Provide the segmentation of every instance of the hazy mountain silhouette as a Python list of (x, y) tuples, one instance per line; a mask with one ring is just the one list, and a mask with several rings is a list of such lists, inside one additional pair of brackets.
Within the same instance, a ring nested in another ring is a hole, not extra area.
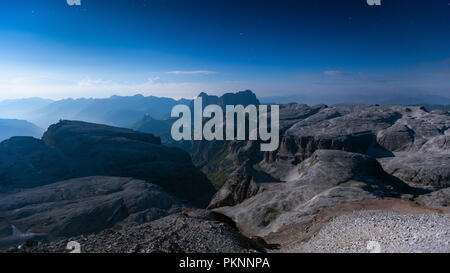
[(41, 98), (26, 98), (24, 99), (15, 99), (0, 101), (0, 118), (9, 119), (28, 119), (31, 115), (31, 113), (48, 105), (55, 101)]
[(34, 137), (39, 138), (41, 137), (44, 131), (40, 128), (33, 124), (24, 120), (10, 119), (0, 119), (0, 142), (13, 136), (30, 136)]
[[(191, 151), (191, 141), (174, 141), (171, 136), (171, 129), (172, 125), (178, 118), (157, 119), (152, 116), (147, 114), (141, 119), (129, 127), (132, 128), (130, 129), (146, 133), (151, 133), (161, 137), (162, 143), (168, 146), (173, 146), (181, 148), (187, 151)], [(207, 105), (216, 104), (220, 106), (225, 110), (225, 105), (242, 105), (246, 106), (250, 104), (259, 105), (259, 101), (254, 93), (249, 90), (247, 90), (234, 93), (226, 93), (221, 96), (209, 95), (202, 91), (197, 97), (202, 98), (203, 107), (206, 107)], [(191, 114), (193, 114), (193, 101), (190, 101)]]
[[(255, 105), (259, 105), (260, 103), (255, 93), (250, 90), (244, 90), (246, 91), (241, 91), (234, 93), (226, 93), (219, 97), (215, 95), (209, 95), (205, 92), (201, 92), (197, 97), (202, 98), (202, 106), (205, 107), (212, 104), (216, 104), (220, 106), (224, 109), (226, 105), (242, 105), (246, 106), (251, 104)], [(189, 107), (193, 108), (193, 102), (191, 102)]]
[[(28, 107), (29, 104), (34, 104), (28, 100), (19, 100), (15, 102), (14, 108), (10, 107), (11, 114), (18, 111), (13, 109), (23, 109), (19, 117), (28, 120), (43, 128), (45, 128), (61, 119), (67, 119), (80, 120), (117, 126), (128, 127), (147, 114), (158, 119), (163, 119), (168, 117), (173, 106), (180, 104), (189, 104), (190, 100), (183, 99), (177, 100), (171, 98), (137, 95), (132, 96), (112, 96), (108, 98), (97, 99), (97, 98), (64, 99), (48, 103), (41, 101), (32, 107)], [(8, 103), (6, 101), (1, 103)]]
[(378, 94), (345, 94), (341, 93), (331, 94), (325, 94), (321, 93), (313, 94), (302, 94), (283, 96), (269, 96), (260, 98), (261, 102), (266, 104), (271, 103), (281, 104), (290, 103), (302, 103), (312, 105), (323, 103), (331, 105), (347, 105), (351, 104), (356, 105), (376, 104), (383, 105), (408, 105), (429, 104), (446, 105), (450, 104), (450, 98), (436, 95), (421, 95), (397, 93), (393, 92), (391, 93), (381, 92)]

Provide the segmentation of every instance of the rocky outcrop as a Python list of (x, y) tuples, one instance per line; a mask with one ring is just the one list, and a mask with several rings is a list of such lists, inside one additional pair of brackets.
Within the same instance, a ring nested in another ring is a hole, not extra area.
[(66, 156), (60, 151), (54, 148), (48, 146), (41, 140), (30, 137), (14, 137), (0, 143), (0, 192), (22, 188), (30, 188), (66, 179), (71, 177), (75, 177), (77, 172), (83, 176), (83, 170), (77, 170), (74, 161)]
[(450, 154), (427, 153), (417, 152), (403, 152), (395, 154), (395, 157), (381, 158), (379, 160), (385, 170), (389, 173), (399, 178), (413, 186), (433, 190), (443, 189), (450, 186)]
[(227, 222), (222, 221), (218, 215), (214, 213), (202, 210), (191, 210), (176, 214), (145, 224), (134, 227), (108, 229), (93, 235), (85, 236), (80, 236), (47, 244), (37, 244), (31, 247), (13, 248), (9, 252), (57, 252), (62, 253), (71, 251), (66, 249), (68, 241), (75, 241), (80, 243), (81, 253), (246, 253), (265, 252), (265, 241), (246, 237), (242, 235), (231, 225)]
[(278, 173), (274, 172), (272, 174), (279, 177), (285, 183), (268, 183), (260, 184), (261, 189), (257, 194), (232, 207), (223, 207), (215, 209), (233, 219), (245, 234), (254, 234), (260, 236), (264, 236), (277, 231), (285, 225), (300, 222), (311, 217), (322, 209), (335, 204), (370, 198), (393, 196), (399, 197), (405, 193), (414, 194), (414, 190), (401, 181), (385, 173), (378, 162), (373, 158), (366, 155), (333, 150), (317, 150), (312, 156), (296, 166), (296, 165), (285, 166), (283, 171)]
[[(69, 155), (80, 156), (80, 151), (84, 151), (91, 147), (87, 145), (109, 141), (120, 140), (137, 141), (150, 144), (160, 145), (161, 141), (160, 138), (151, 134), (143, 134), (132, 130), (104, 125), (100, 124), (96, 124), (78, 121), (71, 121), (63, 120), (58, 123), (50, 126), (44, 134), (42, 139), (44, 143), (51, 147), (57, 147), (66, 154)], [(73, 145), (68, 145), (68, 143), (73, 143)]]
[(313, 114), (300, 119), (284, 128), (285, 132), (281, 137), (280, 146), (280, 150), (265, 154), (265, 162), (273, 162), (281, 159), (288, 158), (297, 163), (302, 161), (311, 156), (314, 151), (318, 149), (334, 149), (365, 154), (369, 152), (371, 148), (379, 148), (376, 142), (376, 131), (387, 128), (394, 124), (402, 115), (390, 108), (379, 108), (376, 106), (368, 106), (366, 107), (336, 107), (319, 108), (320, 110)]
[(208, 207), (210, 209), (226, 206), (232, 206), (238, 204), (248, 198), (249, 198), (257, 193), (259, 189), (259, 187), (253, 179), (253, 170), (248, 162), (236, 170), (230, 175), (225, 183), (217, 193), (215, 194)]
[[(257, 151), (251, 154), (235, 150), (224, 149), (221, 145), (218, 153), (207, 153), (201, 156), (203, 161), (208, 165), (218, 158), (232, 159), (242, 157), (246, 160), (258, 161), (261, 156), (264, 160), (264, 164), (273, 166), (270, 168), (282, 170), (284, 165), (298, 164), (307, 159), (318, 149), (331, 149), (370, 155), (378, 159), (387, 171), (415, 187), (421, 187), (425, 189), (436, 189), (447, 187), (449, 182), (448, 170), (449, 136), (450, 120), (448, 114), (436, 111), (429, 112), (418, 106), (380, 106), (328, 107), (324, 105), (309, 106), (300, 104), (287, 104), (280, 107), (280, 146), (278, 150), (262, 154)], [(193, 151), (194, 159), (198, 153), (194, 151), (203, 149), (197, 149)], [(242, 142), (238, 146), (247, 146), (246, 142)], [(239, 168), (240, 164), (233, 164), (234, 168)], [(207, 166), (202, 169), (207, 171), (211, 169)], [(195, 145), (201, 147), (205, 144), (200, 143)]]
[(441, 135), (434, 137), (430, 138), (429, 140), (424, 143), (420, 149), (420, 152), (425, 153), (423, 154), (429, 153), (450, 154), (450, 135), (448, 134), (446, 135)]
[(51, 126), (44, 135), (42, 141), (31, 138), (14, 138), (0, 143), (0, 177), (2, 191), (20, 188), (28, 188), (47, 184), (66, 179), (89, 176), (107, 176), (130, 177), (141, 179), (160, 186), (169, 193), (173, 194), (185, 202), (197, 206), (206, 206), (214, 193), (214, 188), (200, 171), (193, 165), (189, 154), (178, 148), (167, 147), (160, 144), (160, 139), (152, 135), (125, 129), (76, 121), (63, 121)]
[(426, 206), (440, 208), (449, 208), (450, 206), (450, 187), (448, 187), (443, 189), (426, 194), (422, 195), (415, 199), (415, 201), (419, 204)]
[(58, 238), (66, 238), (77, 235), (94, 233), (113, 226), (118, 223), (127, 224), (142, 224), (181, 211), (185, 206), (179, 199), (167, 193), (161, 188), (153, 184), (131, 178), (109, 177), (84, 177), (60, 182), (27, 190), (13, 194), (6, 194), (0, 198), (0, 224), (3, 228), (0, 233), (0, 247), (6, 247), (12, 245), (17, 245), (28, 239), (43, 240), (54, 240)]
[(406, 148), (411, 145), (414, 141), (414, 132), (404, 124), (400, 124), (396, 125), (394, 125), (384, 130), (379, 131), (377, 137), (377, 141), (379, 145), (389, 151), (400, 151)]
[(318, 150), (309, 158), (297, 166), (293, 165), (282, 172), (282, 179), (286, 183), (267, 183), (262, 185), (259, 193), (235, 206), (218, 208), (216, 210), (232, 218), (245, 233), (263, 236), (276, 231), (285, 225), (309, 218), (323, 208), (339, 203), (385, 196), (399, 196), (403, 193), (413, 193), (413, 190), (404, 183), (386, 174), (375, 159), (364, 155), (333, 150)]

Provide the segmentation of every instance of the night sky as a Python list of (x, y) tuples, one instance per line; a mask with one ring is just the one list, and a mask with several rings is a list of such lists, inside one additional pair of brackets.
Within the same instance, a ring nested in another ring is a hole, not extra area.
[(136, 94), (191, 98), (202, 91), (215, 94), (250, 89), (262, 97), (300, 96), (308, 102), (326, 102), (340, 97), (398, 95), (412, 94), (450, 97), (450, 0), (381, 0), (381, 6), (370, 6), (363, 0), (328, 1), (322, 0), (298, 1), (228, 0), (125, 0), (121, 1), (103, 0), (81, 0), (81, 6), (69, 6), (65, 0), (15, 0), (2, 2), (0, 16), (0, 99), (28, 97), (64, 98), (69, 97), (107, 97), (114, 94), (123, 95)]

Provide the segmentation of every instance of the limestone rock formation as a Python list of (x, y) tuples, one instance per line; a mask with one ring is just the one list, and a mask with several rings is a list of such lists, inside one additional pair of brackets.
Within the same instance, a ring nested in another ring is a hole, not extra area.
[(68, 180), (26, 190), (13, 194), (6, 194), (0, 198), (0, 220), (2, 228), (0, 232), (0, 247), (19, 244), (27, 239), (46, 240), (51, 240), (96, 232), (112, 227), (117, 223), (128, 224), (142, 224), (180, 211), (186, 207), (179, 199), (165, 192), (162, 188), (147, 182), (130, 178), (110, 177), (87, 177)]
[(232, 218), (244, 233), (264, 236), (279, 229), (285, 225), (295, 223), (311, 217), (321, 209), (335, 204), (370, 198), (393, 196), (399, 197), (405, 193), (414, 194), (414, 190), (400, 180), (385, 173), (378, 162), (374, 158), (364, 155), (334, 150), (317, 150), (312, 156), (296, 166), (292, 164), (291, 168), (279, 173), (273, 173), (274, 176), (280, 175), (280, 179), (285, 183), (267, 183), (259, 184), (261, 188), (257, 194), (234, 206), (223, 207), (214, 209)]
[(68, 252), (66, 246), (69, 241), (76, 241), (80, 243), (82, 253), (246, 253), (265, 252), (265, 248), (264, 241), (256, 240), (244, 236), (228, 223), (224, 222), (212, 213), (204, 210), (198, 211), (188, 211), (176, 214), (145, 224), (133, 227), (110, 229), (105, 230), (96, 234), (85, 236), (80, 236), (47, 244), (40, 244), (30, 247), (24, 247), (20, 250), (16, 248), (11, 250), (13, 252)]
[[(259, 161), (260, 157), (264, 157), (264, 164), (269, 164), (274, 169), (282, 170), (284, 165), (291, 164), (296, 165), (308, 158), (318, 149), (331, 149), (370, 155), (378, 159), (387, 171), (413, 186), (428, 189), (437, 189), (447, 187), (449, 182), (450, 160), (448, 156), (449, 152), (450, 116), (445, 112), (434, 111), (430, 112), (419, 106), (350, 106), (329, 107), (322, 105), (310, 106), (299, 104), (288, 104), (280, 106), (280, 146), (277, 151), (262, 153), (255, 151), (242, 157), (246, 160)], [(231, 150), (229, 141), (214, 145), (214, 153), (206, 153), (212, 145), (201, 142), (194, 145), (193, 158), (201, 158), (201, 162), (205, 162), (204, 171), (214, 178), (217, 168), (212, 167), (217, 160), (227, 161), (228, 175), (232, 173), (241, 164), (231, 164), (235, 158), (240, 158), (243, 153), (238, 150)], [(245, 147), (246, 143), (232, 144), (238, 147)], [(222, 183), (227, 180), (223, 178)]]
[(400, 153), (396, 153), (395, 157), (384, 158), (378, 159), (386, 171), (408, 183), (413, 186), (419, 187), (432, 190), (439, 190), (450, 186), (450, 154), (445, 154), (421, 152), (402, 152)]
[(200, 171), (193, 165), (189, 154), (180, 149), (161, 145), (159, 137), (125, 129), (77, 121), (62, 121), (57, 124), (50, 126), (42, 140), (30, 138), (14, 138), (0, 143), (0, 171), (1, 191), (14, 190), (18, 188), (28, 188), (47, 184), (66, 179), (89, 176), (108, 176), (131, 177), (144, 180), (160, 186), (168, 192), (175, 195), (185, 202), (197, 206), (206, 206), (214, 193), (214, 188)]
[(449, 208), (450, 206), (450, 187), (448, 187), (443, 189), (426, 194), (419, 196), (415, 201), (420, 204), (425, 206), (441, 208)]
[(251, 166), (247, 163), (243, 165), (237, 169), (230, 175), (225, 183), (221, 188), (214, 196), (209, 205), (208, 208), (209, 209), (226, 206), (232, 206), (237, 204), (254, 195), (259, 191), (259, 187), (253, 179), (253, 172)]

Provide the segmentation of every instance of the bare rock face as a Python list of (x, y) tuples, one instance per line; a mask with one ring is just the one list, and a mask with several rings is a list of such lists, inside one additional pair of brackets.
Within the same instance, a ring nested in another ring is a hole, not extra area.
[[(414, 106), (409, 107), (403, 106), (359, 106), (355, 107), (331, 107), (322, 109), (315, 114), (296, 122), (287, 129), (285, 136), (288, 137), (314, 139), (317, 143), (321, 143), (323, 149), (327, 145), (338, 146), (332, 142), (338, 139), (346, 139), (351, 136), (372, 134), (372, 143), (365, 143), (371, 145), (371, 149), (376, 148), (390, 152), (403, 151), (418, 151), (428, 141), (432, 138), (446, 135), (445, 131), (450, 127), (450, 119), (448, 115), (434, 112), (430, 113), (420, 107)], [(359, 153), (367, 148), (363, 143), (358, 144), (351, 140), (340, 147), (344, 150), (359, 149)], [(314, 150), (314, 142), (307, 147)], [(307, 143), (300, 148), (304, 148), (309, 145)], [(291, 152), (295, 153), (298, 151), (294, 150)], [(303, 143), (301, 140), (296, 143)], [(290, 147), (286, 147), (288, 152)], [(374, 151), (365, 151), (369, 153)]]
[(109, 177), (84, 177), (60, 182), (27, 190), (13, 194), (6, 194), (0, 198), (0, 224), (3, 228), (0, 234), (0, 247), (17, 245), (27, 239), (34, 238), (38, 240), (53, 240), (57, 238), (66, 238), (81, 234), (88, 234), (112, 227), (115, 223), (142, 224), (181, 211), (185, 206), (179, 199), (167, 193), (161, 188), (153, 184), (131, 178)]
[(285, 225), (308, 219), (323, 208), (339, 203), (386, 196), (399, 196), (404, 193), (414, 193), (413, 189), (401, 181), (385, 173), (376, 159), (364, 155), (334, 150), (317, 150), (312, 156), (296, 166), (286, 167), (283, 172), (278, 174), (285, 183), (272, 183), (260, 184), (261, 188), (257, 194), (232, 207), (223, 207), (215, 209), (233, 219), (245, 234), (254, 234), (260, 236), (264, 236), (281, 228)]
[(393, 124), (402, 115), (390, 109), (379, 109), (375, 106), (368, 106), (359, 108), (335, 107), (324, 108), (314, 114), (299, 120), (287, 128), (281, 138), (280, 149), (265, 157), (267, 162), (273, 162), (286, 157), (291, 157), (293, 161), (300, 162), (312, 155), (316, 149), (333, 149), (366, 154), (376, 142), (375, 131), (387, 128)]
[[(417, 202), (428, 202), (433, 195), (439, 204), (446, 204), (449, 198), (444, 190), (428, 195), (417, 196), (433, 190), (445, 189), (449, 186), (450, 170), (449, 148), (450, 120), (447, 113), (435, 111), (429, 112), (420, 107), (392, 106), (370, 106), (342, 107), (310, 106), (295, 104), (288, 104), (280, 106), (280, 148), (276, 151), (262, 154), (257, 151), (248, 154), (245, 150), (223, 149), (219, 156), (229, 160), (233, 159), (235, 171), (230, 173), (226, 182), (216, 195), (210, 204), (210, 208), (231, 217), (242, 232), (267, 238), (275, 237), (293, 227), (307, 227), (321, 211), (328, 207), (384, 197), (391, 197), (411, 200), (415, 196)], [(243, 192), (252, 185), (250, 181), (256, 182), (258, 190), (250, 196), (244, 198)], [(242, 161), (234, 160), (241, 157), (251, 163), (246, 170), (242, 165)], [(254, 176), (257, 172), (266, 174), (264, 179), (256, 181)], [(246, 147), (249, 143), (244, 141), (232, 144), (238, 147)], [(213, 161), (218, 157), (214, 155), (208, 160)]]
[(414, 141), (414, 132), (404, 124), (397, 124), (399, 125), (394, 125), (384, 130), (379, 131), (377, 137), (377, 141), (380, 146), (390, 151), (399, 151), (406, 148), (411, 145)]
[(259, 191), (259, 187), (253, 179), (253, 170), (250, 165), (247, 163), (242, 166), (233, 172), (228, 178), (225, 184), (221, 188), (214, 196), (209, 205), (208, 208), (209, 209), (226, 206), (233, 206), (254, 195)]
[(286, 104), (280, 105), (280, 128), (282, 132), (290, 128), (292, 125), (301, 120), (303, 120), (311, 116), (316, 114), (325, 109), (328, 108), (326, 105), (321, 104), (313, 106), (309, 106), (305, 104), (289, 103), (291, 104)]
[(420, 107), (390, 106), (390, 107), (402, 116), (390, 127), (386, 129), (378, 131), (378, 142), (392, 152), (405, 151), (420, 151), (425, 143), (436, 137), (441, 137), (445, 135), (447, 130), (450, 126), (450, 118), (447, 114), (443, 114), (438, 112), (428, 112), (424, 109)]
[(415, 199), (416, 202), (422, 205), (431, 207), (442, 208), (446, 208), (450, 207), (450, 187), (448, 187), (443, 189), (429, 193), (429, 194), (422, 195)]
[(434, 137), (430, 138), (428, 141), (423, 144), (420, 150), (420, 152), (427, 153), (435, 153), (446, 154), (450, 154), (450, 131), (447, 130), (446, 133), (448, 132), (448, 134), (446, 135), (441, 135)]
[(402, 108), (398, 106), (399, 112), (402, 112), (402, 117), (392, 127), (378, 132), (378, 143), (394, 153), (392, 157), (380, 158), (379, 160), (385, 170), (413, 186), (420, 187), (433, 190), (445, 188), (450, 185), (450, 148), (450, 141), (448, 128), (450, 128), (450, 118), (447, 114), (436, 111), (426, 112), (423, 108), (413, 107)]
[[(247, 161), (253, 162), (247, 169), (254, 173), (254, 165), (264, 166), (262, 172), (281, 181), (286, 181), (286, 175), (293, 165), (297, 165), (311, 157), (316, 150), (338, 150), (369, 155), (377, 159), (386, 171), (414, 187), (432, 190), (448, 187), (450, 166), (449, 156), (449, 135), (450, 119), (448, 114), (435, 111), (429, 112), (419, 106), (380, 106), (330, 107), (323, 105), (310, 106), (292, 103), (280, 106), (280, 147), (277, 151), (263, 153), (258, 150), (258, 143), (247, 141), (217, 141), (213, 142), (199, 141), (193, 144), (193, 158), (203, 166), (202, 170), (219, 186), (225, 184), (210, 204), (210, 207), (227, 206), (241, 202), (240, 187), (229, 187), (240, 181), (239, 185), (248, 185), (248, 179), (236, 179), (236, 171)], [(263, 179), (256, 184), (263, 182), (270, 182), (270, 179)], [(232, 199), (236, 201), (222, 203), (222, 201)]]
[[(226, 182), (228, 176), (241, 166), (248, 160), (253, 162), (261, 160), (265, 155), (269, 157), (273, 155), (277, 155), (277, 153), (267, 153), (265, 154), (260, 151), (260, 145), (259, 141), (193, 141), (191, 153), (194, 163), (202, 167), (202, 171), (207, 174), (214, 185), (219, 188)], [(308, 106), (304, 104), (291, 103), (289, 104), (280, 105), (280, 132), (282, 133), (293, 124), (301, 120), (318, 113), (321, 110), (327, 107), (324, 105)], [(236, 100), (236, 104), (248, 105), (252, 100), (246, 100), (242, 101)], [(260, 103), (253, 100), (253, 105)]]
[[(345, 107), (327, 107), (322, 105), (312, 106), (297, 104), (289, 104), (280, 106), (280, 146), (277, 151), (263, 153), (264, 164), (269, 165), (273, 168), (282, 168), (283, 164), (298, 164), (308, 158), (318, 149), (331, 149), (370, 155), (379, 159), (386, 171), (398, 177), (413, 186), (428, 189), (436, 189), (447, 187), (449, 182), (448, 173), (450, 162), (448, 158), (449, 150), (450, 118), (448, 114), (436, 111), (428, 112), (423, 107), (413, 106), (367, 106)], [(239, 157), (239, 150), (234, 153), (228, 153), (226, 158)], [(255, 153), (246, 158), (255, 160), (262, 155)]]
[(385, 170), (389, 173), (399, 178), (413, 186), (431, 190), (436, 190), (445, 188), (450, 186), (450, 154), (445, 154), (414, 152), (404, 152), (400, 153), (396, 153), (396, 157), (382, 158), (379, 160)]
[[(259, 160), (262, 155), (260, 151), (260, 145), (259, 141), (217, 141), (193, 141), (192, 152), (193, 160), (197, 165), (202, 167), (202, 171), (207, 174), (213, 184), (218, 188), (222, 187), (225, 183), (230, 175), (242, 166), (248, 161), (254, 162), (255, 160)], [(247, 163), (249, 171), (253, 168), (248, 164)]]
[(24, 188), (40, 186), (52, 182), (63, 180), (73, 175), (76, 171), (75, 166), (73, 161), (67, 157), (60, 151), (48, 146), (41, 140), (30, 137), (14, 137), (0, 143), (0, 191), (4, 191), (17, 188)]
[(47, 244), (42, 244), (14, 251), (23, 252), (43, 252), (45, 253), (52, 252), (62, 253), (70, 251), (66, 249), (68, 241), (76, 241), (80, 243), (82, 253), (252, 253), (265, 251), (264, 244), (240, 234), (232, 225), (217, 218), (217, 213), (201, 210), (196, 211), (186, 211), (182, 213), (174, 214), (149, 223), (137, 226), (104, 230), (96, 234), (85, 236), (80, 236)]
[[(80, 149), (84, 149), (81, 144), (89, 145), (91, 143), (84, 143), (88, 141), (97, 142), (112, 139), (123, 139), (139, 141), (158, 145), (161, 144), (160, 138), (150, 134), (142, 134), (128, 129), (108, 126), (100, 124), (96, 124), (78, 121), (71, 121), (63, 120), (56, 124), (50, 126), (43, 136), (43, 141), (49, 146), (54, 147), (58, 147), (67, 154), (79, 155)], [(67, 145), (67, 143), (75, 143), (71, 146)]]
[(34, 187), (72, 178), (90, 176), (108, 176), (131, 177), (144, 180), (157, 185), (186, 202), (196, 206), (206, 207), (215, 190), (203, 174), (193, 165), (189, 154), (178, 148), (167, 147), (160, 144), (160, 139), (150, 134), (140, 133), (132, 130), (76, 121), (63, 121), (49, 127), (42, 140), (28, 138), (14, 138), (0, 143), (0, 172), (2, 190)]

